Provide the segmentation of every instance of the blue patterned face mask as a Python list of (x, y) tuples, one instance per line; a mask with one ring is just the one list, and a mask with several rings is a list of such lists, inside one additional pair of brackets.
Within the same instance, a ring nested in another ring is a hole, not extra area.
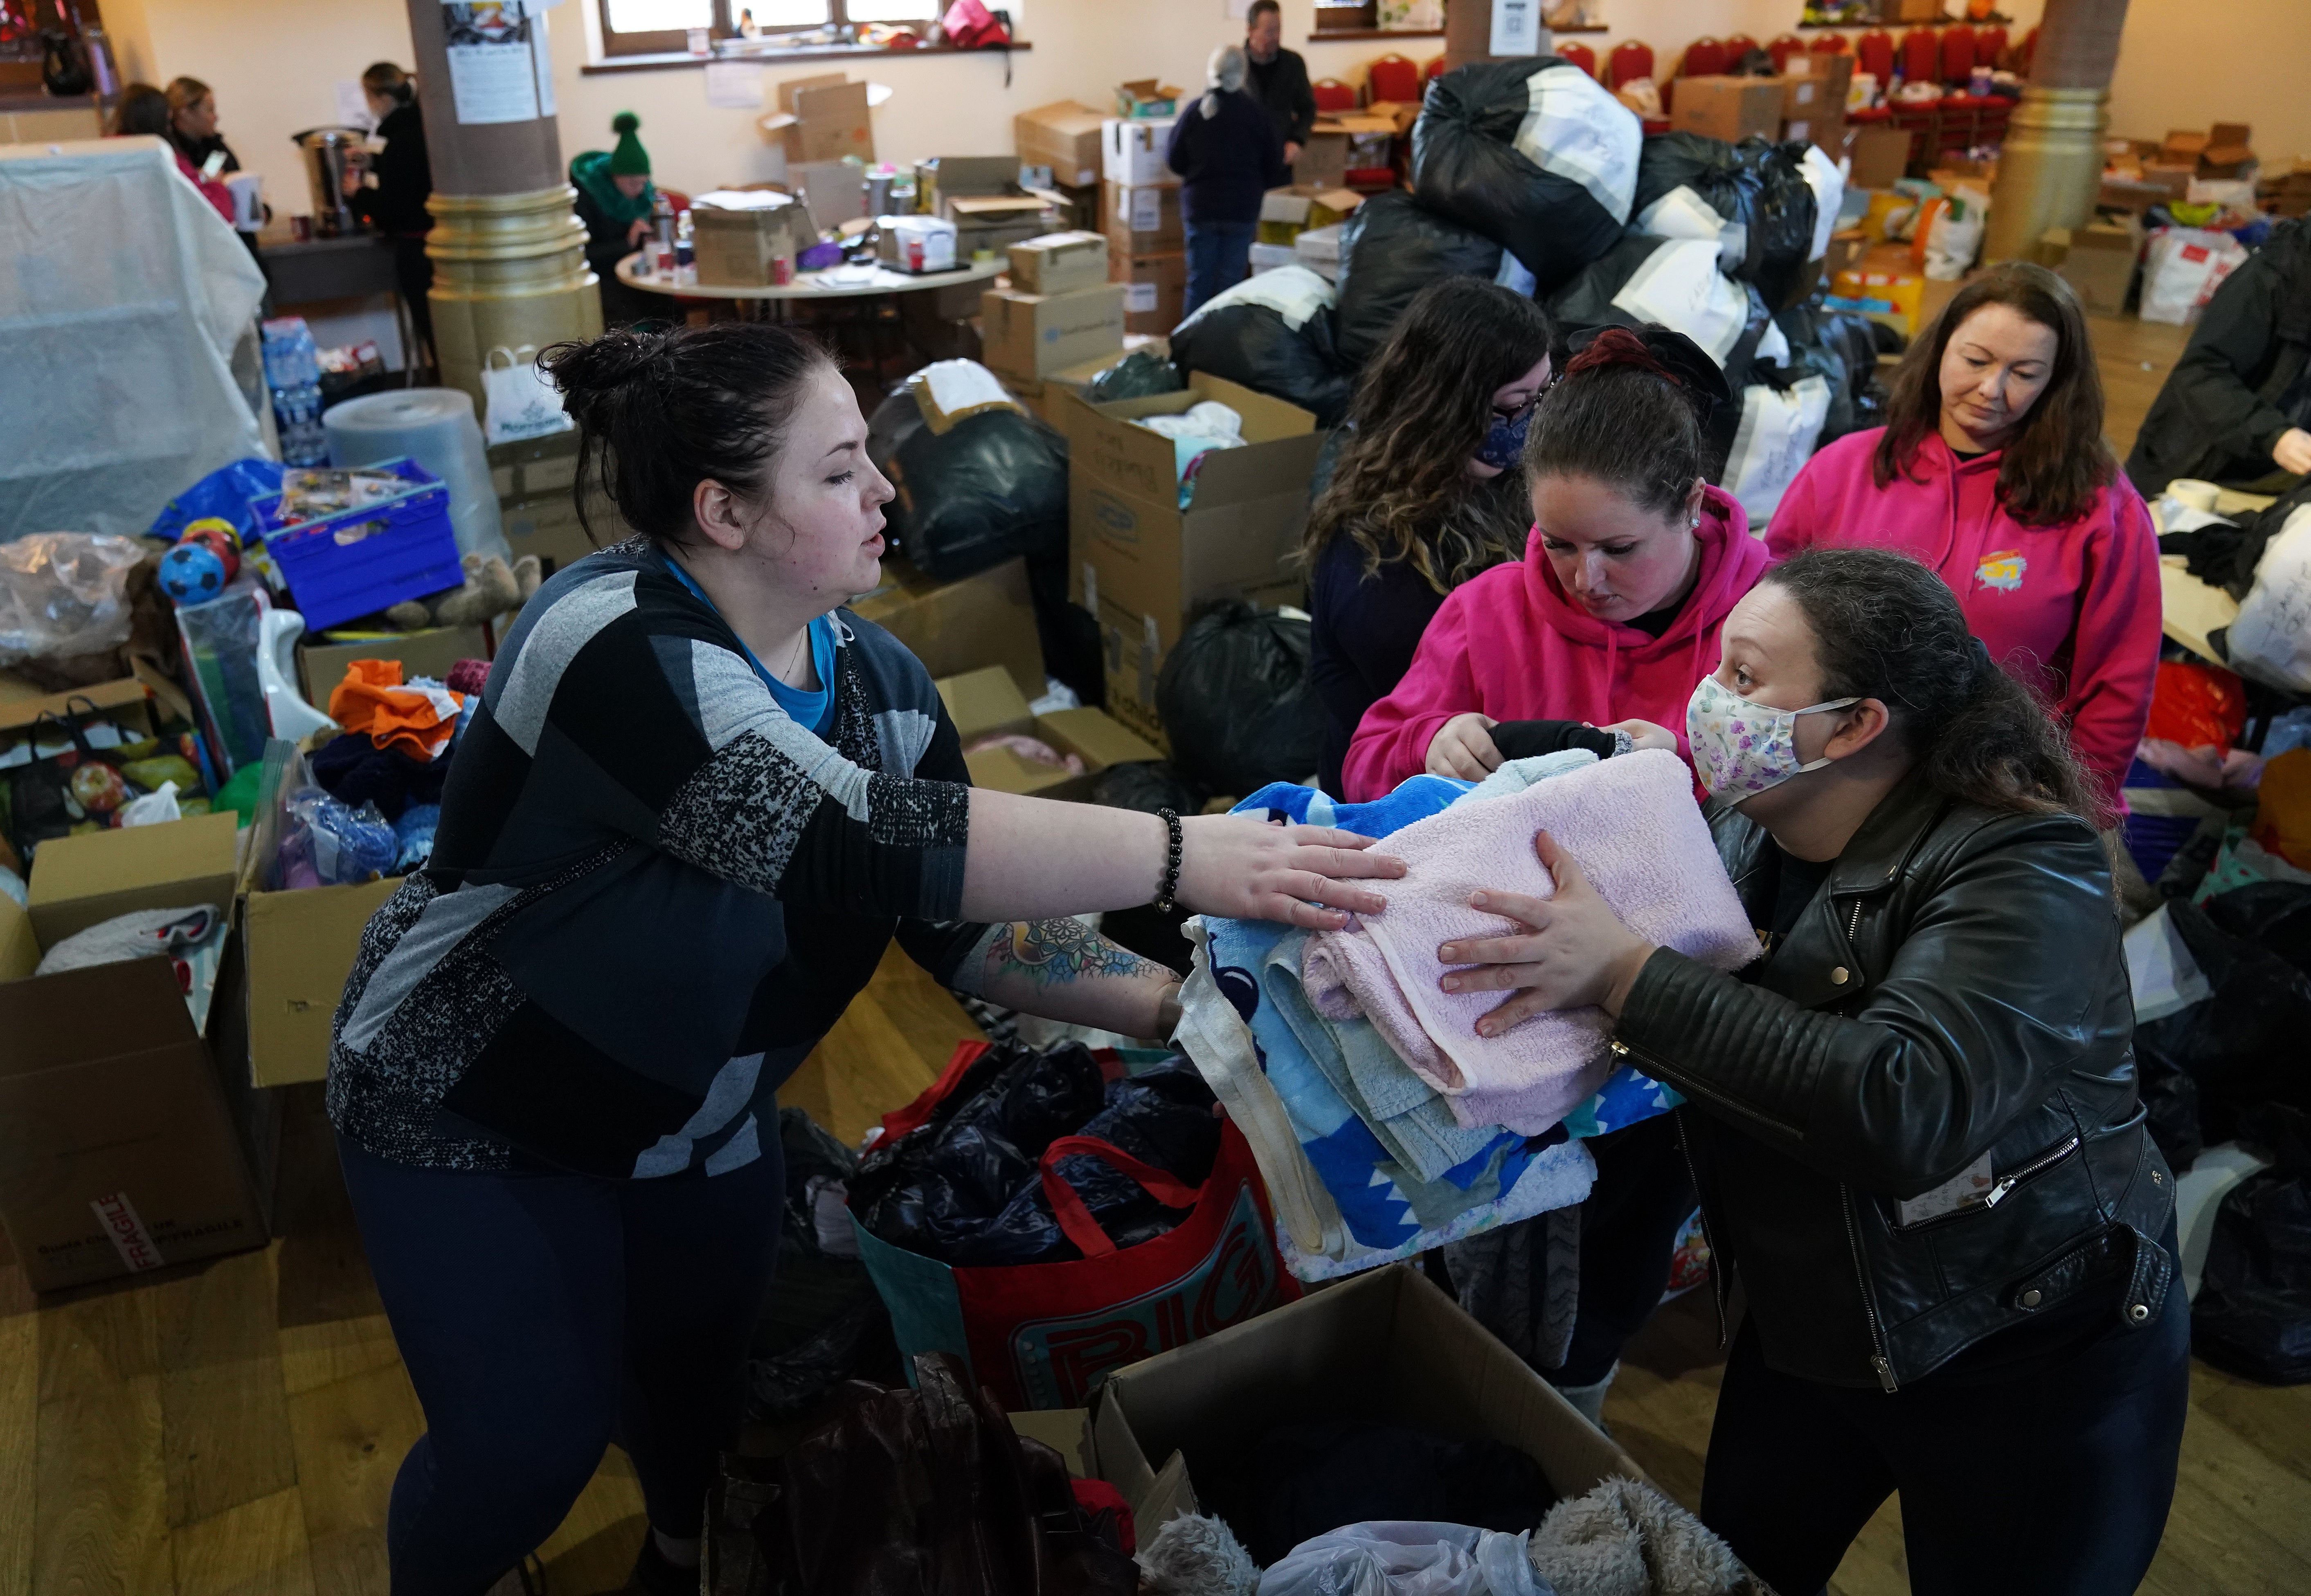
[(1535, 406), (1528, 405), (1511, 417), (1494, 412), (1487, 432), (1473, 458), (1479, 463), (1498, 470), (1508, 470), (1520, 463)]

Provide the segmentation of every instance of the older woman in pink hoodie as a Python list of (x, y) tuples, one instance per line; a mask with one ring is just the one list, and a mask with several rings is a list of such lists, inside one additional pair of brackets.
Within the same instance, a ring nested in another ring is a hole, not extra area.
[(1870, 545), (1904, 550), (1935, 569), (1958, 597), (1969, 626), (2000, 664), (2051, 703), (2067, 724), (2075, 751), (2115, 805), (2147, 719), (2159, 649), (2161, 610), (2156, 534), (2145, 505), (2102, 439), (2104, 397), (2084, 318), (2067, 285), (2044, 267), (2019, 263), (1994, 267), (1959, 291), (1929, 333), (1914, 344), (1895, 380), (1888, 427), (1851, 434), (1827, 446), (1802, 469), (1773, 517), (1766, 545), (1777, 561), (1809, 547)]

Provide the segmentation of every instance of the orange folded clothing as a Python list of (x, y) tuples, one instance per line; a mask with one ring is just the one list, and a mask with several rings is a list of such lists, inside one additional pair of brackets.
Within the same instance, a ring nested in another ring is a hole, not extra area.
[(402, 663), (388, 659), (359, 659), (349, 663), (346, 676), (331, 694), (327, 711), (346, 730), (368, 736), (379, 748), (396, 751), (423, 763), (437, 757), (449, 746), (463, 706), (463, 695), (440, 687), (404, 687)]

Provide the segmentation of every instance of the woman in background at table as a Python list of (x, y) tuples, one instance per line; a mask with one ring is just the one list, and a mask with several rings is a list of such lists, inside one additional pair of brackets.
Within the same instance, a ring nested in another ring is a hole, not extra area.
[(169, 101), (165, 92), (149, 84), (131, 83), (124, 89), (106, 131), (108, 136), (152, 136), (161, 139), (170, 151), (179, 171), (190, 182), (231, 226), (235, 215), (231, 195), (221, 182), (203, 176), (170, 135)]
[(218, 110), (214, 92), (204, 82), (187, 76), (179, 76), (166, 89), (169, 125), (167, 136), (192, 168), (216, 181), (240, 170), (240, 163), (218, 131)]
[[(1521, 458), (1533, 525), (1522, 560), (1495, 566), (1458, 587), (1438, 609), (1401, 684), (1366, 712), (1346, 758), (1347, 797), (1372, 799), (1422, 771), (1474, 781), (1511, 758), (1581, 746), (1605, 757), (1639, 746), (1686, 753), (1684, 708), (1695, 681), (1716, 667), (1723, 621), (1767, 564), (1738, 501), (1717, 487), (1705, 428), (1711, 406), (1727, 397), (1714, 362), (1688, 340), (1666, 329), (1607, 327), (1574, 355), (1535, 410)], [(1671, 1121), (1665, 1113), (1590, 1138), (1599, 1174), (1580, 1215), (1579, 1307), (1564, 1352), (1541, 1341), (1541, 1291), (1550, 1274), (1547, 1220), (1531, 1220), (1456, 1245), (1447, 1259), (1463, 1304), (1594, 1421), (1617, 1370), (1621, 1348), (1661, 1300), (1679, 1227), (1696, 1205)]]
[(433, 222), (426, 205), (431, 193), (430, 161), (414, 79), (393, 62), (380, 61), (367, 67), (361, 80), (368, 107), (377, 124), (372, 143), (382, 144), (371, 160), (368, 187), (349, 170), (347, 196), (357, 214), (392, 242), (398, 291), (409, 312), (418, 342), (430, 354), (433, 343), (429, 294), (434, 271), (424, 247)]
[(605, 329), (668, 317), (673, 301), (631, 287), (616, 277), (617, 262), (643, 247), (651, 236), (656, 192), (652, 187), (650, 158), (636, 136), (641, 118), (631, 111), (620, 111), (611, 122), (617, 139), (612, 151), (587, 151), (571, 159), (569, 179), (577, 191), (576, 212), (588, 229), (587, 260), (598, 277)]
[(2001, 665), (2056, 708), (2107, 804), (2115, 804), (2146, 722), (2159, 648), (2161, 609), (2156, 535), (2145, 505), (2103, 440), (2104, 396), (2084, 317), (2068, 286), (2043, 266), (2016, 262), (1993, 267), (1959, 291), (1927, 335), (1914, 343), (1895, 379), (1888, 426), (1851, 434), (1826, 447), (1802, 469), (1774, 515), (1766, 540), (1776, 561), (1810, 547), (1881, 546), (1907, 551), (1937, 571), (1959, 597), (1970, 627)]
[(1311, 677), (1323, 705), (1325, 725), (1319, 784), (1327, 794), (1342, 795), (1342, 761), (1365, 711), (1402, 680), (1427, 625), (1452, 590), (1483, 571), (1521, 557), (1531, 518), (1521, 458), (1534, 406), (1550, 379), (1554, 324), (1539, 303), (1483, 279), (1447, 276), (1419, 292), (1362, 377), (1337, 461), (1311, 512), (1302, 555), (1309, 569), (1312, 622)]

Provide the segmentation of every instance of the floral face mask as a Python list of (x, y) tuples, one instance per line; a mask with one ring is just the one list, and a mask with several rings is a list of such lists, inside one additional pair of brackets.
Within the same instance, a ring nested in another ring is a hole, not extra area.
[(1828, 758), (1801, 763), (1794, 746), (1794, 727), (1799, 717), (1847, 707), (1861, 701), (1851, 696), (1796, 710), (1781, 710), (1741, 697), (1711, 676), (1700, 681), (1688, 702), (1687, 738), (1702, 784), (1713, 796), (1728, 795), (1736, 804), (1795, 776), (1834, 763)]

